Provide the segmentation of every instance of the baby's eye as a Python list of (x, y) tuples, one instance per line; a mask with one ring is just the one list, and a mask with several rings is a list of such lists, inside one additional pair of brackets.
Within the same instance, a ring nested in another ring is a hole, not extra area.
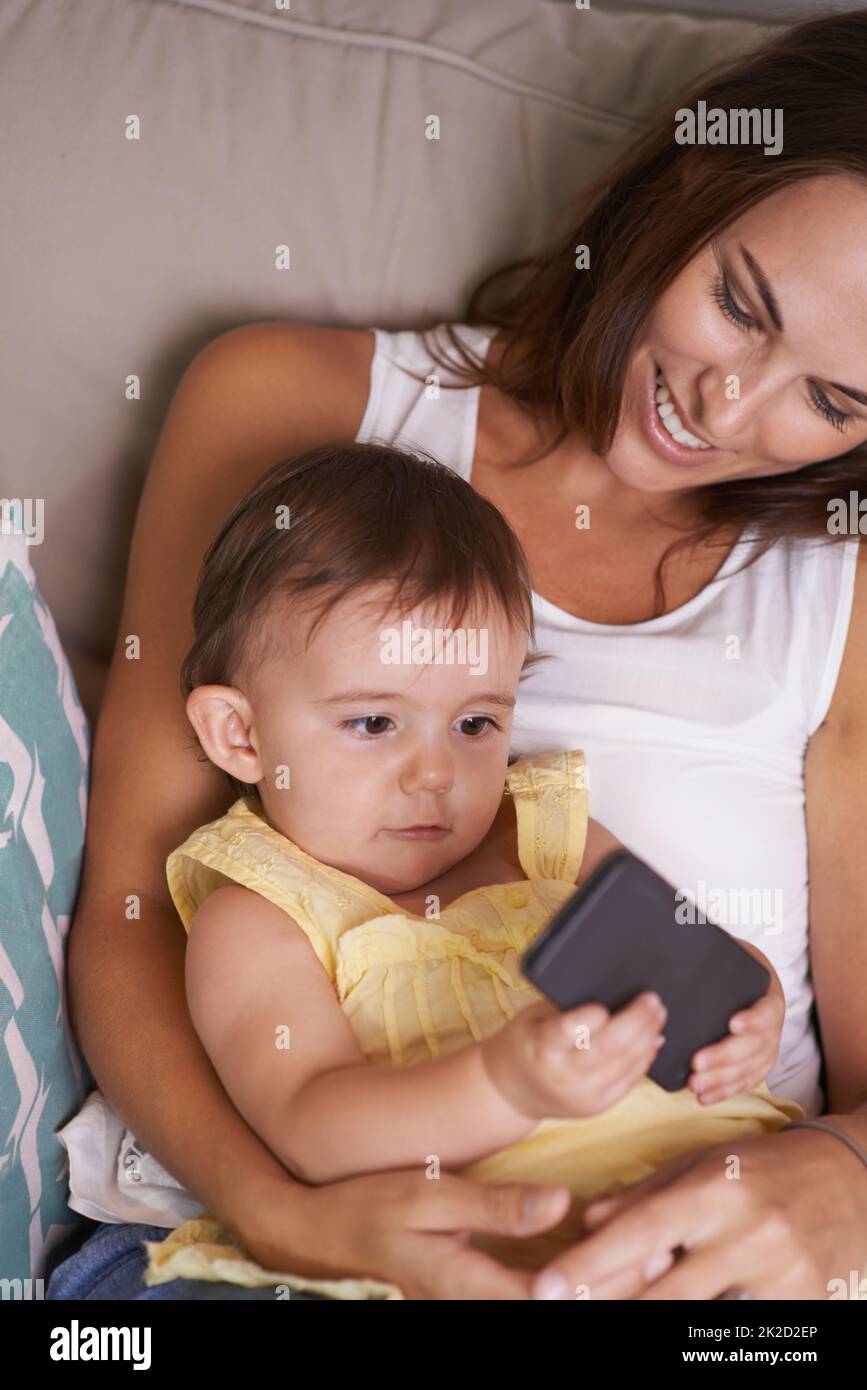
[[(343, 721), (340, 726), (351, 729), (360, 724), (366, 726), (373, 724), (388, 725), (392, 721), (386, 716), (369, 715)], [(382, 727), (372, 729), (367, 726), (359, 736), (374, 738), (385, 731)]]
[(463, 725), (470, 724), (477, 726), (473, 729), (463, 730), (475, 739), (485, 732), (485, 728), (489, 725), (497, 729), (501, 727), (497, 721), (489, 716), (466, 716), (459, 722)]

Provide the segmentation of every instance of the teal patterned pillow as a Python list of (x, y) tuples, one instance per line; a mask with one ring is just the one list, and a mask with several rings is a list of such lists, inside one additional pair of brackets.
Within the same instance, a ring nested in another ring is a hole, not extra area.
[(81, 1220), (68, 1206), (68, 1171), (65, 1151), (54, 1134), (76, 1111), (95, 1083), (71, 1036), (64, 986), (66, 937), (76, 899), (81, 868), (88, 787), (90, 731), (52, 618), (36, 585), (24, 533), (12, 531), (0, 529), (0, 1030), (0, 1279), (41, 1279), (48, 1250)]

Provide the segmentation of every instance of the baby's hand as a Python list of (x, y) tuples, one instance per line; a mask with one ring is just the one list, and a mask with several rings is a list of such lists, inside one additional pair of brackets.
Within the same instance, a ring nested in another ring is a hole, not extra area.
[(691, 1059), (693, 1068), (687, 1084), (697, 1095), (702, 1104), (711, 1105), (736, 1094), (753, 1089), (767, 1078), (779, 1053), (780, 1038), (785, 1014), (785, 998), (780, 980), (768, 959), (752, 944), (739, 939), (739, 944), (770, 971), (771, 980), (766, 994), (750, 1007), (731, 1016), (729, 1020), (730, 1036), (695, 1053)]
[(547, 1000), (527, 1006), (498, 1031), (479, 1044), (489, 1080), (517, 1113), (529, 1119), (585, 1117), (606, 1110), (617, 1103), (650, 1069), (663, 1041), (660, 1031), (667, 1012), (655, 995), (641, 995), (613, 1016), (602, 1004), (592, 1003), (562, 1012)]

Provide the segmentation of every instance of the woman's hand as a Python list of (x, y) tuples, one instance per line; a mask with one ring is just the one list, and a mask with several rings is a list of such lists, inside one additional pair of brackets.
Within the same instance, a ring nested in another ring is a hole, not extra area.
[[(468, 1244), (471, 1232), (530, 1237), (558, 1225), (569, 1211), (571, 1198), (568, 1188), (513, 1184), (487, 1184), (444, 1172), (436, 1181), (426, 1178), (423, 1171), (412, 1170), (357, 1177), (309, 1189), (287, 1182), (257, 1187), (257, 1208), (249, 1214), (249, 1228), (235, 1230), (245, 1246), (264, 1268), (296, 1270), (309, 1276), (334, 1279), (344, 1276), (376, 1278), (399, 1286), (408, 1299), (449, 1300), (530, 1300), (534, 1271), (507, 1267)], [(301, 1249), (315, 1252), (316, 1259), (299, 1257)]]
[[(850, 1289), (867, 1262), (867, 1169), (835, 1136), (806, 1129), (723, 1143), (678, 1157), (620, 1195), (591, 1203), (583, 1217), (590, 1235), (540, 1272), (533, 1297), (574, 1298), (585, 1285), (592, 1299), (713, 1300), (729, 1288), (741, 1287), (758, 1299), (827, 1299), (840, 1279)], [(729, 1177), (732, 1153), (739, 1159), (739, 1177)], [(561, 1292), (544, 1281), (561, 1280)]]
[(713, 1104), (744, 1091), (748, 1091), (765, 1081), (777, 1059), (785, 1013), (785, 997), (779, 977), (768, 959), (751, 943), (739, 941), (740, 945), (769, 971), (771, 978), (768, 990), (754, 1005), (733, 1015), (729, 1020), (730, 1036), (710, 1046), (701, 1048), (691, 1058), (693, 1069), (687, 1083), (703, 1105)]

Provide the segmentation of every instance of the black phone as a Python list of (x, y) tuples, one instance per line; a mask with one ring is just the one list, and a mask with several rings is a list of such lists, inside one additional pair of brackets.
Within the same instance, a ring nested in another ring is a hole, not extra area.
[(689, 1078), (693, 1053), (727, 1035), (729, 1017), (766, 994), (771, 974), (724, 929), (708, 920), (697, 926), (683, 907), (688, 900), (638, 857), (623, 848), (610, 854), (539, 934), (521, 959), (523, 973), (540, 992), (563, 1010), (598, 1001), (613, 1013), (650, 989), (659, 995), (668, 1011), (663, 1030), (666, 1040), (647, 1074), (665, 1090), (680, 1090)]

